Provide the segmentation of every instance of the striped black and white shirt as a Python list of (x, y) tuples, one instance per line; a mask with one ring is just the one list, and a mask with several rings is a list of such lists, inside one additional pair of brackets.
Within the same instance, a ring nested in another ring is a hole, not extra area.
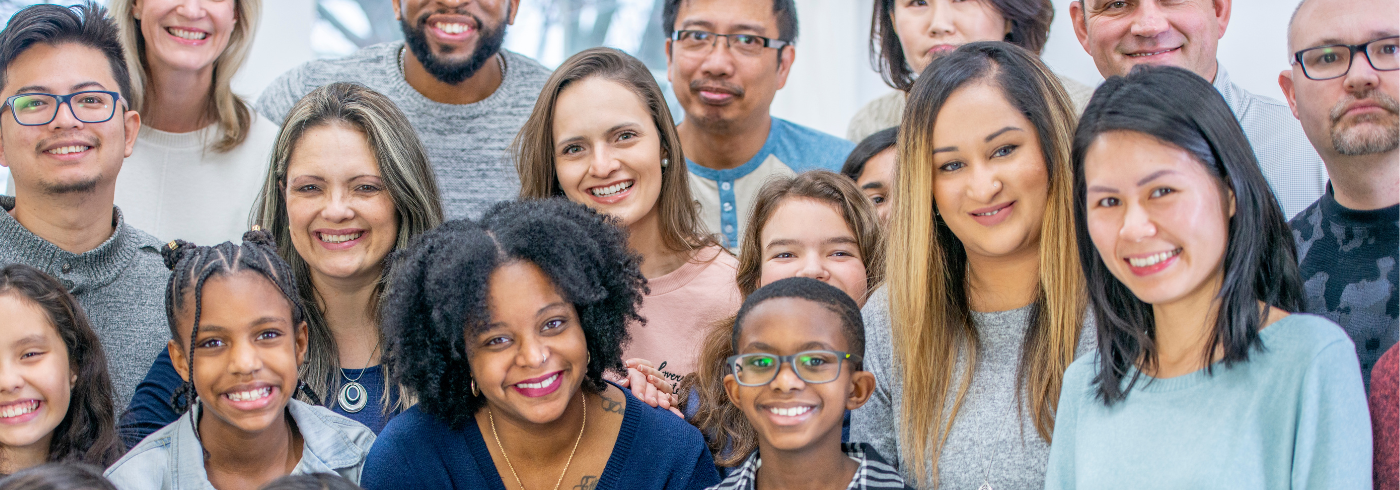
[[(849, 457), (858, 463), (858, 467), (846, 490), (878, 490), (883, 489), (904, 490), (913, 488), (905, 485), (897, 469), (885, 461), (868, 443), (842, 443), (842, 450)], [(710, 487), (705, 490), (755, 490), (756, 471), (761, 465), (760, 454), (756, 451), (747, 458), (743, 464), (733, 470), (720, 484)]]

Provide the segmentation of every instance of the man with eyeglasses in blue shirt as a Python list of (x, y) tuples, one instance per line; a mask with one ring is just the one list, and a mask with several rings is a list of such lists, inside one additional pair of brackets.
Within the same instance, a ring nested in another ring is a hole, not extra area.
[(163, 295), (169, 273), (160, 255), (161, 241), (126, 224), (113, 202), (116, 180), (125, 157), (130, 155), (140, 127), (140, 116), (126, 106), (131, 85), (116, 28), (102, 7), (90, 5), (70, 8), (54, 5), (36, 5), (17, 12), (0, 35), (0, 154), (14, 181), (14, 195), (0, 197), (0, 266), (19, 263), (35, 267), (61, 281), (82, 305), (103, 346), (113, 383), (114, 411), (122, 411), (151, 363), (169, 338)]
[(710, 232), (720, 234), (726, 246), (736, 251), (759, 188), (772, 176), (788, 176), (815, 168), (839, 172), (854, 143), (771, 116), (769, 110), (776, 92), (784, 86), (795, 58), (798, 23), (794, 0), (666, 0), (663, 11), (663, 25), (669, 38), (666, 44), (668, 77), (685, 117), (677, 127), (688, 166), (692, 194), (699, 203), (701, 216)]
[(1400, 25), (1395, 16), (1400, 7), (1398, 0), (1309, 0), (1302, 2), (1291, 21), (1288, 40), (1292, 67), (1279, 75), (1279, 82), (1295, 115), (1325, 164), (1330, 178), (1326, 194), (1289, 222), (1295, 237), (1304, 290), (1306, 312), (1321, 315), (1341, 325), (1356, 344), (1364, 381), (1369, 381), (1373, 365), (1400, 337), (1400, 215), (1400, 74)]

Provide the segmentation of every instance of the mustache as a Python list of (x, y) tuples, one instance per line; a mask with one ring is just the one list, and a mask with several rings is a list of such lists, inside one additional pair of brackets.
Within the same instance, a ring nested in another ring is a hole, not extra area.
[(1369, 100), (1375, 103), (1383, 109), (1392, 114), (1400, 114), (1400, 105), (1395, 98), (1377, 88), (1372, 88), (1364, 92), (1359, 93), (1349, 93), (1336, 104), (1329, 114), (1331, 122), (1336, 125), (1345, 114), (1348, 108), (1359, 101)]
[(426, 11), (420, 14), (416, 20), (416, 24), (419, 29), (425, 29), (429, 18), (434, 15), (457, 15), (467, 17), (471, 19), (473, 24), (473, 29), (481, 30), (483, 25), (481, 19), (466, 9), (464, 5), (453, 8), (441, 7), (431, 11)]
[(720, 80), (706, 79), (701, 79), (690, 82), (689, 87), (692, 92), (705, 91), (729, 94), (738, 97), (743, 97), (745, 92), (743, 88), (737, 85)]
[(42, 152), (51, 147), (57, 142), (74, 140), (81, 142), (80, 144), (91, 147), (95, 149), (102, 145), (99, 139), (89, 134), (77, 132), (62, 132), (54, 136), (42, 140), (37, 143), (35, 147), (37, 152)]

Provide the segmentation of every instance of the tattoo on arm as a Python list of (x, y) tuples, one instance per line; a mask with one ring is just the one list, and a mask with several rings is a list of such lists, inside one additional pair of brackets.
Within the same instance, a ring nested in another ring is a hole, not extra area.
[(597, 476), (589, 475), (585, 475), (581, 480), (580, 484), (573, 486), (572, 489), (577, 490), (594, 490), (597, 486), (599, 481)]
[(620, 401), (616, 401), (611, 399), (606, 396), (600, 396), (603, 409), (607, 412), (616, 413), (620, 414), (624, 413), (624, 403)]

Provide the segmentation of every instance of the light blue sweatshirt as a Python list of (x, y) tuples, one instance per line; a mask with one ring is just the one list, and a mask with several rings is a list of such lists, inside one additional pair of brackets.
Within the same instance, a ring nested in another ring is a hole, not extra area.
[(1318, 316), (1293, 313), (1260, 331), (1264, 351), (1252, 351), (1248, 361), (1228, 368), (1216, 363), (1212, 374), (1202, 371), (1163, 380), (1142, 376), (1124, 400), (1106, 408), (1091, 381), (1099, 369), (1097, 356), (1085, 356), (1074, 362), (1066, 372), (1060, 397), (1044, 489), (1318, 489), (1341, 490), (1371, 488), (1372, 441), (1366, 399), (1354, 345), (1338, 325)]

